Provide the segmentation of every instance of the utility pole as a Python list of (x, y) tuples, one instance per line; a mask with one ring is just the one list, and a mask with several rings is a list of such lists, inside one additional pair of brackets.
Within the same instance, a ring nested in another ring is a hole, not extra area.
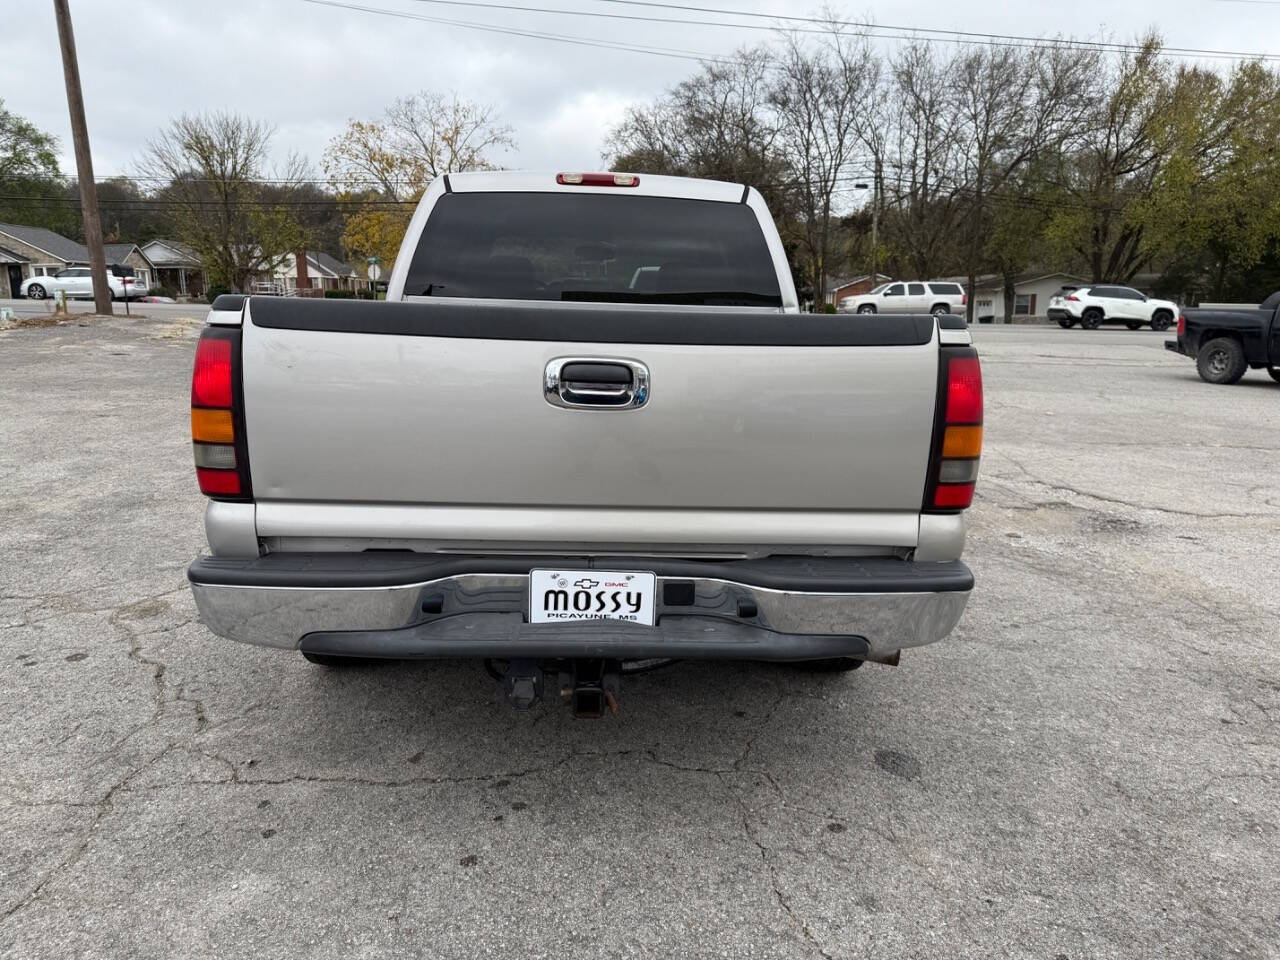
[(872, 185), (872, 210), (873, 214), (871, 242), (871, 259), (870, 282), (873, 289), (877, 286), (877, 267), (878, 217), (880, 205), (880, 195), (882, 172), (879, 156), (876, 157)]
[(108, 282), (98, 203), (87, 130), (73, 29), (67, 0), (53, 0), (59, 37), (82, 207), (83, 223), (89, 255), (96, 314), (112, 315), (111, 290)]
[[(871, 204), (873, 217), (872, 222), (870, 253), (870, 267), (869, 276), (870, 288), (874, 289), (877, 285), (877, 255), (879, 199), (880, 175), (880, 167), (877, 159), (875, 173), (870, 188), (872, 192)], [(854, 183), (855, 189), (862, 190), (868, 189), (868, 184), (862, 182)]]

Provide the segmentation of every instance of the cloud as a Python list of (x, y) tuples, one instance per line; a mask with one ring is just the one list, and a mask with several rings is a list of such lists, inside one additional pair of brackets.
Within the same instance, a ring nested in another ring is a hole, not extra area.
[[(649, 99), (698, 68), (691, 61), (502, 35), (315, 5), (296, 0), (136, 0), (130, 3), (78, 2), (73, 11), (96, 173), (130, 173), (143, 146), (177, 113), (223, 109), (270, 121), (277, 127), (277, 153), (299, 152), (317, 166), (326, 143), (353, 117), (375, 117), (393, 98), (420, 90), (455, 91), (468, 98), (496, 104), (504, 121), (515, 128), (519, 150), (498, 158), (504, 166), (547, 169), (598, 168), (604, 137), (629, 104)], [(1068, 23), (1035, 5), (1009, 5), (976, 18), (941, 0), (902, 0), (885, 19), (898, 23), (1019, 33), (1087, 32), (1103, 21), (1121, 38), (1132, 37), (1157, 21), (1170, 43), (1238, 49), (1257, 48), (1258, 12), (1246, 9), (1205, 22), (1203, 0), (1144, 0), (1118, 8), (1109, 0), (1080, 0)], [(8, 107), (62, 138), (63, 170), (74, 172), (57, 36), (50, 4), (38, 3), (7, 19), (0, 82)], [(406, 0), (355, 0), (368, 5), (499, 26), (718, 53), (767, 39), (762, 32), (438, 6)], [(641, 15), (682, 16), (674, 11), (589, 4), (587, 0), (558, 0), (536, 4)], [(808, 11), (791, 0), (734, 0), (730, 7), (790, 14)], [(723, 19), (723, 15), (688, 13), (689, 18)], [(848, 6), (849, 16), (865, 16), (859, 7)]]

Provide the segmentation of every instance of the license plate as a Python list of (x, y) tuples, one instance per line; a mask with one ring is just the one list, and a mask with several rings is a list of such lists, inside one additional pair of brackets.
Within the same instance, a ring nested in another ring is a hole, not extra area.
[(648, 572), (559, 570), (532, 570), (530, 576), (529, 621), (533, 623), (565, 622), (591, 620), (621, 620), (650, 626), (654, 624), (655, 574)]

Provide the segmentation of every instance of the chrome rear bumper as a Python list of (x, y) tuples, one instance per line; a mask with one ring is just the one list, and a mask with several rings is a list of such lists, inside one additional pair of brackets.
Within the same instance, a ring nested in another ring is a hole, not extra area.
[[(449, 558), (433, 561), (399, 555), (353, 554), (342, 560), (317, 555), (314, 564), (295, 555), (283, 561), (265, 557), (239, 561), (203, 557), (191, 565), (189, 576), (201, 619), (217, 635), (247, 643), (345, 655), (402, 658), (465, 657), (673, 657), (793, 660), (848, 656), (882, 659), (901, 649), (941, 640), (955, 627), (967, 603), (973, 577), (961, 563), (914, 564), (894, 559), (834, 558), (717, 563), (631, 558)], [(655, 627), (608, 621), (556, 624), (527, 624), (528, 569), (549, 564), (587, 568), (653, 570), (657, 576)]]

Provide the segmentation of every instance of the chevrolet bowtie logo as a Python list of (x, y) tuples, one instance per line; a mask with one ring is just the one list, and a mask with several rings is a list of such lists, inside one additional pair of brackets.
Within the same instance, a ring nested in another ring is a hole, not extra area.
[(584, 578), (574, 583), (575, 588), (588, 589), (593, 588), (599, 585), (599, 582), (594, 580)]

